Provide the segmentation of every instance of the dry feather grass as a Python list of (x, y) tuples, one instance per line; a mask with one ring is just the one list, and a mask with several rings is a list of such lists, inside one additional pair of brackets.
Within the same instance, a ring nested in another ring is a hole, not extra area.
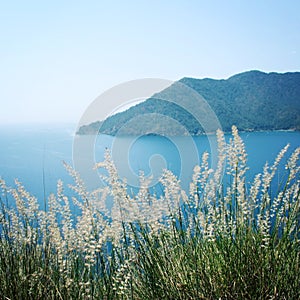
[[(63, 182), (57, 181), (57, 195), (49, 195), (47, 212), (39, 209), (37, 199), (28, 193), (20, 182), (16, 181), (16, 188), (9, 188), (1, 178), (2, 200), (0, 223), (0, 299), (296, 299), (300, 297), (300, 263), (299, 240), (300, 210), (299, 167), (298, 163), (300, 148), (296, 149), (287, 161), (285, 181), (276, 195), (271, 194), (271, 186), (278, 167), (287, 151), (288, 146), (281, 151), (271, 166), (266, 164), (262, 173), (256, 175), (251, 185), (246, 184), (247, 156), (243, 142), (239, 136), (237, 129), (233, 127), (231, 140), (226, 144), (223, 133), (217, 132), (219, 147), (219, 159), (216, 171), (209, 168), (209, 154), (203, 153), (201, 165), (195, 167), (189, 194), (182, 190), (178, 179), (168, 170), (164, 170), (160, 181), (163, 187), (163, 194), (159, 197), (148, 193), (149, 180), (140, 173), (140, 191), (135, 195), (129, 195), (125, 179), (121, 181), (108, 151), (104, 160), (96, 166), (107, 170), (107, 187), (91, 192), (87, 191), (78, 173), (70, 167), (65, 165), (75, 184), (70, 188), (79, 195), (70, 199), (64, 192)], [(78, 207), (79, 213), (75, 216), (71, 214), (70, 202)], [(112, 209), (106, 207), (108, 196), (114, 200)], [(12, 199), (16, 202), (14, 208), (4, 204)], [(230, 184), (226, 184), (223, 179), (224, 171), (230, 180)]]

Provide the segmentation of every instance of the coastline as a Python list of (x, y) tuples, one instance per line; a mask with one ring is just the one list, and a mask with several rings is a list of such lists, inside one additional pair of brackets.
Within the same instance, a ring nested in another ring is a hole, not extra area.
[[(105, 133), (98, 132), (97, 134), (96, 132), (80, 133), (78, 130), (75, 134), (75, 136), (103, 135), (114, 137), (118, 136), (119, 137), (128, 137), (149, 136), (155, 136), (176, 137), (184, 137), (193, 136), (191, 137), (209, 136), (216, 135), (216, 132), (211, 132), (196, 134), (185, 135), (169, 134), (148, 133), (134, 134), (122, 134), (118, 135)], [(254, 133), (281, 132), (300, 132), (300, 129), (292, 128), (290, 129), (252, 129), (242, 130), (238, 129), (239, 134), (240, 133)], [(223, 131), (225, 135), (231, 134), (231, 131)]]

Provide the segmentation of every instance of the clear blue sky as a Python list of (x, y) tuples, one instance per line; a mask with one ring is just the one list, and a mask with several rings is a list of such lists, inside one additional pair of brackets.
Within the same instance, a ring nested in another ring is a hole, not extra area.
[(99, 94), (119, 83), (133, 79), (153, 77), (175, 80), (185, 76), (200, 78), (206, 77), (217, 78), (227, 78), (233, 74), (253, 69), (282, 72), (300, 70), (300, 1), (296, 0), (276, 1), (272, 0), (230, 1), (213, 0), (199, 1), (129, 1), (31, 1), (12, 1), (0, 1), (0, 123), (25, 122), (77, 122), (84, 110)]

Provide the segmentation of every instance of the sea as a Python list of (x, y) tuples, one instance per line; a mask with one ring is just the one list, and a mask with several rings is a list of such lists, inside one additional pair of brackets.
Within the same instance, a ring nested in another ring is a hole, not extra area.
[[(188, 190), (193, 171), (195, 165), (201, 163), (201, 158), (204, 152), (210, 153), (210, 166), (215, 166), (217, 162), (216, 136), (178, 137), (166, 137), (154, 135), (149, 135), (137, 137), (114, 137), (106, 135), (92, 136), (76, 136), (76, 124), (45, 124), (41, 125), (31, 124), (17, 125), (0, 125), (0, 176), (8, 186), (15, 187), (15, 179), (19, 180), (31, 194), (37, 197), (41, 206), (51, 193), (56, 193), (58, 180), (63, 180), (66, 194), (72, 193), (69, 187), (74, 181), (66, 169), (65, 163), (74, 168), (82, 177), (88, 190), (106, 186), (105, 177), (108, 173), (103, 169), (94, 169), (95, 164), (104, 160), (104, 156), (109, 154), (114, 162), (120, 178), (126, 178), (129, 191), (135, 194), (139, 185), (139, 175), (143, 174), (149, 182), (150, 190), (158, 194), (163, 191), (159, 179), (166, 169), (172, 171), (184, 189)], [(272, 164), (280, 150), (289, 143), (290, 145), (287, 156), (300, 146), (300, 132), (287, 131), (241, 132), (240, 135), (244, 142), (246, 149), (249, 169), (247, 173), (247, 182), (251, 183), (255, 174), (262, 171), (266, 162)], [(284, 165), (287, 160), (283, 160), (275, 180), (280, 181), (285, 172)], [(226, 140), (230, 139), (232, 135), (226, 134)]]

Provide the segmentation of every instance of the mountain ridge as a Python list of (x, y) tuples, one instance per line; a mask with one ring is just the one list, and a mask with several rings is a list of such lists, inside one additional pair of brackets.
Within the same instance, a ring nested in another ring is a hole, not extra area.
[[(187, 100), (182, 96), (181, 84), (193, 90), (206, 100), (220, 122), (222, 129), (226, 132), (231, 130), (232, 125), (236, 125), (240, 131), (279, 130), (300, 130), (300, 72), (293, 72), (279, 73), (273, 72), (267, 73), (257, 70), (253, 70), (233, 75), (226, 79), (219, 79), (205, 78), (201, 79), (185, 77), (177, 81), (169, 87), (146, 100), (124, 111), (111, 116), (104, 120), (80, 127), (77, 134), (91, 134), (100, 133), (112, 135), (139, 135), (143, 134), (182, 135), (200, 135), (206, 132), (199, 123), (199, 118), (195, 119), (191, 113), (199, 108), (194, 103), (189, 104), (190, 111), (184, 111), (180, 104)], [(175, 103), (160, 100), (167, 95), (167, 99), (176, 99)], [(200, 123), (205, 122), (207, 116), (204, 112)], [(138, 122), (131, 121), (138, 116)], [(190, 97), (186, 94), (185, 98)], [(150, 120), (147, 116), (151, 116)]]

